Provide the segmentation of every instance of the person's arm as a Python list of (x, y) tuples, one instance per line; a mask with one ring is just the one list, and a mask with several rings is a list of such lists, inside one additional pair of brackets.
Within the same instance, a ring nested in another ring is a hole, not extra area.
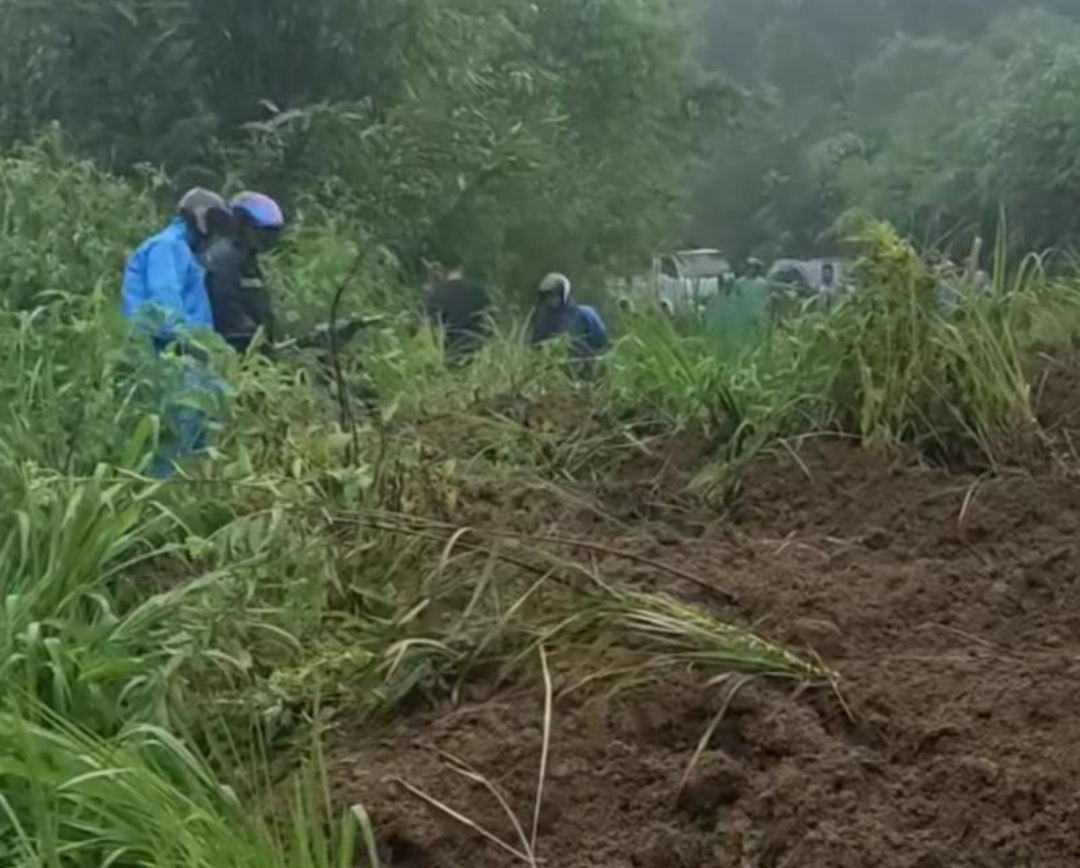
[(530, 331), (530, 340), (533, 345), (547, 342), (557, 336), (560, 313), (546, 307), (538, 306), (533, 310)]
[(185, 325), (188, 317), (184, 298), (188, 275), (189, 255), (179, 245), (161, 241), (152, 244), (146, 252), (145, 263), (145, 296), (135, 301), (136, 309), (131, 311), (133, 318), (156, 337), (165, 340), (174, 339), (178, 328)]
[(261, 328), (264, 332), (267, 342), (272, 345), (275, 340), (275, 325), (272, 301), (263, 273), (257, 261), (253, 259), (241, 275), (242, 304), (245, 315), (251, 325), (254, 332)]
[(141, 263), (137, 255), (133, 255), (126, 263), (122, 282), (120, 304), (120, 312), (123, 318), (129, 321), (137, 321), (142, 307), (146, 304), (145, 282), (142, 275)]
[(275, 313), (272, 299), (268, 288), (264, 285), (259, 295), (259, 302), (258, 317), (257, 321), (264, 330), (268, 341), (272, 344), (276, 339), (277, 334)]
[(187, 266), (185, 270), (184, 304), (185, 318), (184, 325), (190, 329), (214, 330), (214, 322), (212, 309), (203, 271), (190, 251), (185, 251), (188, 257)]
[(605, 323), (594, 310), (597, 345), (599, 349), (603, 349), (607, 347), (609, 343), (609, 333)]
[(608, 334), (606, 326), (596, 310), (589, 306), (583, 306), (579, 308), (582, 326), (583, 336), (591, 348), (598, 351), (604, 349), (608, 343)]

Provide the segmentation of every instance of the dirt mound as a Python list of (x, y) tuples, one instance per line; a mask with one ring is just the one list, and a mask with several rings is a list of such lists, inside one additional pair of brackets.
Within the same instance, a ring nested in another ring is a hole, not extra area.
[(1040, 425), (1052, 435), (1062, 431), (1080, 431), (1080, 359), (1075, 352), (1066, 356), (1060, 350), (1046, 350), (1036, 354), (1032, 366), (1033, 400)]
[[(561, 868), (674, 868), (694, 866), (785, 868), (1072, 868), (1080, 863), (1080, 486), (1066, 474), (962, 478), (842, 442), (807, 442), (798, 457), (779, 455), (749, 477), (733, 523), (715, 518), (692, 534), (655, 525), (630, 532), (590, 525), (609, 545), (670, 562), (734, 594), (729, 607), (640, 563), (608, 558), (598, 565), (612, 579), (679, 592), (782, 641), (818, 652), (841, 673), (840, 695), (753, 682), (736, 697), (684, 789), (679, 786), (697, 744), (724, 703), (730, 683), (709, 687), (703, 675), (669, 671), (617, 690), (602, 680), (571, 692), (556, 703), (551, 760), (536, 850), (542, 861)], [(529, 834), (540, 751), (541, 689), (532, 683), (490, 699), (403, 722), (376, 744), (340, 740), (330, 759), (335, 795), (342, 802), (360, 801), (371, 810), (399, 868), (509, 866), (521, 861), (411, 795), (396, 777), (441, 800), (520, 849), (514, 829), (489, 792), (450, 770), (447, 756), (467, 764), (499, 786)], [(1046, 380), (1044, 399), (1060, 385)]]

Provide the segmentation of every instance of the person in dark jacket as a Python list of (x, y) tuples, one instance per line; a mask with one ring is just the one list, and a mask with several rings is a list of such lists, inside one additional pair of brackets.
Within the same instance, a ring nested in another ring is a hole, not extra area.
[(436, 284), (427, 297), (427, 314), (432, 326), (443, 330), (445, 351), (448, 362), (463, 362), (479, 350), (490, 335), (492, 306), (490, 295), (482, 284), (466, 275), (463, 267), (458, 265)]
[(565, 336), (569, 337), (572, 356), (578, 361), (587, 361), (597, 357), (608, 345), (607, 327), (594, 307), (575, 303), (572, 299), (572, 284), (564, 274), (553, 273), (546, 276), (539, 285), (537, 303), (532, 322), (531, 339), (534, 344), (540, 344)]
[(284, 212), (272, 198), (260, 193), (246, 192), (238, 195), (229, 204), (233, 218), (232, 231), (213, 241), (201, 255), (206, 271), (206, 284), (213, 315), (214, 328), (236, 352), (246, 355), (261, 328), (268, 346), (272, 346), (275, 337), (272, 302), (257, 257), (276, 245), (285, 226)]

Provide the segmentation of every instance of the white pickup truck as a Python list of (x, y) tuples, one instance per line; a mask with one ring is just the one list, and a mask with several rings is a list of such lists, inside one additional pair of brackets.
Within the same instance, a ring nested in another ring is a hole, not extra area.
[(695, 249), (654, 256), (651, 279), (651, 289), (654, 296), (661, 304), (672, 310), (690, 308), (699, 309), (720, 292), (720, 287), (734, 278), (730, 262), (721, 251), (714, 249)]

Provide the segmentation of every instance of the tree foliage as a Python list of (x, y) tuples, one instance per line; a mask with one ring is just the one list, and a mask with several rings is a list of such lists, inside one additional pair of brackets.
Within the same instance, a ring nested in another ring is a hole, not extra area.
[(298, 206), (320, 206), (359, 222), (363, 232), (411, 259), (424, 253), (462, 258), (513, 283), (555, 266), (570, 271), (624, 266), (680, 231), (694, 160), (732, 110), (731, 92), (703, 74), (692, 54), (681, 0), (272, 0), (119, 0), (71, 3), (12, 0), (0, 7), (0, 83), (6, 96), (0, 111), (0, 137), (26, 141), (46, 122), (58, 121), (77, 148), (108, 168), (125, 172), (142, 162), (164, 167), (181, 186), (194, 182), (261, 185)]
[(753, 4), (721, 0), (701, 9), (710, 34), (708, 61), (757, 94), (753, 115), (729, 135), (697, 196), (695, 235), (743, 251), (796, 255), (828, 248), (834, 242), (833, 225), (846, 210), (859, 207), (890, 219), (924, 243), (968, 249), (973, 235), (991, 233), (1004, 212), (1012, 245), (1025, 248), (1076, 244), (1080, 227), (1072, 206), (1077, 197), (1076, 130), (1080, 129), (1080, 106), (1075, 95), (1080, 68), (1080, 4), (1067, 0), (1037, 4), (992, 0), (975, 4), (958, 0), (816, 0), (766, 0)]
[[(174, 180), (161, 199), (192, 183), (260, 186), (284, 198), (292, 210), (330, 215), (355, 227), (355, 237), (391, 248), (406, 265), (425, 257), (460, 258), (511, 287), (527, 285), (553, 266), (580, 275), (637, 269), (652, 251), (678, 241), (722, 246), (734, 254), (810, 255), (834, 246), (836, 219), (855, 207), (887, 217), (921, 242), (969, 248), (972, 235), (992, 233), (1003, 212), (1015, 247), (1070, 245), (1080, 239), (1071, 203), (1076, 199), (1080, 3), (1075, 0), (643, 0), (298, 0), (111, 0), (107, 3), (11, 0), (0, 5), (0, 142), (27, 142), (54, 120), (77, 150), (108, 170), (130, 173), (143, 163), (162, 169)], [(687, 232), (685, 218), (691, 190), (694, 218)]]

